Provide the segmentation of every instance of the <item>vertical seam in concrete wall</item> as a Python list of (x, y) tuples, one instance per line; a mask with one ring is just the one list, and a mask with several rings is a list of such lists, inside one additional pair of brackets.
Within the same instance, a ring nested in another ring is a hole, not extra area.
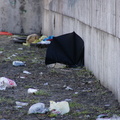
[(117, 20), (117, 0), (115, 0), (115, 36), (117, 36), (116, 28), (117, 24), (116, 26)]

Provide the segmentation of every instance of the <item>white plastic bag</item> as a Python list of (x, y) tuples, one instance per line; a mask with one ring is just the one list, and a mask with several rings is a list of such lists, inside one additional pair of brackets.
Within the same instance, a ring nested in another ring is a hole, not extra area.
[(26, 74), (31, 74), (31, 72), (29, 72), (25, 70), (25, 71), (22, 72)]
[(16, 105), (19, 106), (27, 106), (28, 104), (28, 103), (16, 101)]
[(37, 92), (39, 90), (37, 89), (29, 88), (28, 90), (28, 94), (33, 94)]
[(62, 115), (69, 112), (70, 110), (69, 105), (67, 101), (63, 101), (59, 102), (50, 101), (50, 105), (49, 110), (50, 111), (55, 114), (61, 114)]
[(120, 117), (116, 115), (111, 116), (113, 117), (108, 118), (107, 115), (105, 118), (101, 118), (104, 117), (104, 114), (102, 114), (98, 116), (96, 120), (120, 120)]
[(45, 109), (45, 104), (43, 103), (35, 103), (37, 104), (33, 104), (30, 108), (29, 107), (28, 114), (32, 114), (35, 113), (33, 114), (38, 113), (45, 113), (49, 110), (46, 108)]
[(14, 81), (10, 79), (5, 77), (1, 77), (0, 80), (0, 90), (6, 90), (7, 87), (16, 87), (17, 85)]
[(27, 103), (16, 101), (16, 105), (15, 108), (18, 109), (24, 107), (22, 106), (27, 106), (29, 104)]

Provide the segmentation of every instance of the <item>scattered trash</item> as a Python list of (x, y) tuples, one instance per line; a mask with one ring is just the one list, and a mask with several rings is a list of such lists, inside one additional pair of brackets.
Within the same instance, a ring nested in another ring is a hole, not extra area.
[(50, 68), (54, 68), (52, 67), (57, 68), (65, 68), (67, 66), (64, 64), (59, 63), (55, 63), (53, 64), (48, 64), (47, 67)]
[(69, 90), (74, 90), (70, 87), (68, 86), (64, 89)]
[(18, 50), (23, 50), (23, 48), (18, 48)]
[(24, 107), (22, 106), (27, 106), (29, 104), (27, 103), (16, 101), (16, 105), (15, 108), (18, 109)]
[(26, 42), (26, 38), (28, 37), (14, 37), (12, 41), (15, 43), (21, 43), (22, 44)]
[(99, 114), (96, 120), (120, 120), (120, 117), (116, 115), (112, 115), (114, 116), (109, 118), (108, 115), (104, 114), (101, 114), (100, 116)]
[(28, 114), (32, 114), (35, 113), (33, 114), (39, 113), (43, 114), (48, 112), (48, 110), (49, 109), (45, 108), (45, 104), (43, 103), (35, 103), (37, 104), (33, 104), (30, 108), (29, 107)]
[(82, 38), (74, 32), (70, 33), (66, 33), (68, 34), (61, 35), (57, 37), (53, 37), (53, 39), (51, 43), (47, 49), (46, 53), (45, 64), (47, 65), (59, 62), (60, 63), (64, 64), (70, 67), (76, 67), (78, 66), (83, 67), (84, 65), (84, 42)]
[(90, 89), (86, 90), (82, 90), (82, 92), (92, 92), (92, 90)]
[(29, 88), (28, 91), (29, 94), (33, 94), (37, 92), (39, 90), (37, 89)]
[(103, 108), (108, 109), (110, 106), (110, 104), (107, 104), (103, 106), (105, 107)]
[(8, 32), (0, 32), (0, 35), (14, 35), (12, 33)]
[(67, 66), (65, 64), (57, 63), (55, 64), (55, 68), (65, 68)]
[(4, 53), (2, 52), (4, 51), (0, 51), (0, 54)]
[(44, 86), (47, 86), (48, 84), (49, 83), (44, 83)]
[(52, 42), (50, 41), (42, 41), (40, 42), (36, 43), (38, 44), (50, 44)]
[(79, 92), (75, 92), (76, 96), (78, 93)]
[(57, 120), (55, 118), (51, 118), (51, 120)]
[(96, 117), (98, 118), (108, 118), (108, 115), (106, 114), (101, 114)]
[(71, 99), (65, 99), (65, 101), (70, 102), (73, 100)]
[(56, 114), (61, 114), (62, 115), (68, 113), (70, 110), (69, 105), (67, 101), (63, 101), (59, 102), (50, 101), (50, 104), (49, 111), (51, 111), (51, 113)]
[(21, 79), (25, 79), (25, 77), (21, 76), (20, 77)]
[(0, 80), (0, 90), (4, 90), (8, 87), (16, 87), (17, 85), (14, 81), (10, 79), (5, 77), (1, 77)]
[(11, 59), (11, 57), (14, 57), (18, 55), (18, 53), (16, 53), (14, 54), (7, 58), (7, 59)]
[(95, 120), (112, 120), (109, 118), (98, 118)]
[(27, 74), (31, 74), (31, 73), (27, 71), (23, 71), (23, 73)]
[(19, 106), (27, 106), (28, 104), (28, 103), (16, 101), (16, 105)]
[(85, 115), (86, 118), (90, 118), (90, 115)]
[(26, 66), (25, 62), (19, 61), (13, 61), (12, 65), (13, 63), (13, 66)]
[(30, 44), (31, 43), (39, 39), (39, 36), (36, 34), (32, 34), (28, 36), (27, 35), (26, 43), (23, 43), (23, 45), (29, 46)]
[(68, 86), (64, 85), (63, 88), (66, 88)]
[(11, 57), (6, 58), (9, 59), (11, 59)]
[(48, 37), (43, 39), (43, 41), (52, 41), (52, 40), (54, 36), (48, 36)]
[(46, 38), (48, 37), (44, 35), (42, 36), (37, 40), (36, 40), (29, 45), (33, 46), (31, 45), (36, 45), (43, 44), (41, 42)]
[(120, 117), (116, 115), (113, 115), (113, 117), (110, 117), (110, 118), (106, 116), (107, 117), (102, 118), (98, 116), (96, 120), (120, 120)]
[(52, 68), (55, 67), (55, 63), (53, 64), (48, 64), (47, 66), (48, 68)]
[(15, 57), (17, 54), (13, 54), (11, 57)]
[(17, 106), (19, 105), (15, 106), (13, 106), (17, 109), (19, 109), (23, 107), (21, 106)]
[(43, 35), (39, 38), (39, 42), (45, 39), (46, 38), (48, 37), (44, 35)]
[(40, 75), (43, 75), (43, 72), (40, 72)]

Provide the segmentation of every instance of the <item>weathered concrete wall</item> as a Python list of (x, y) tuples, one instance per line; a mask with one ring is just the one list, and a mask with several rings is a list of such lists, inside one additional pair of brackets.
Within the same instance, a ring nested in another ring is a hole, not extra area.
[(44, 0), (0, 0), (0, 31), (8, 31), (14, 33), (24, 33), (28, 34), (33, 33), (39, 33), (41, 30), (42, 23), (40, 22), (42, 22), (41, 18), (42, 14), (42, 1)]
[(88, 69), (92, 71), (97, 78), (100, 79), (101, 83), (106, 87), (110, 89), (115, 94), (116, 98), (120, 101), (120, 95), (119, 97), (120, 91), (120, 59), (120, 16), (120, 6), (120, 0), (44, 0), (44, 17), (43, 21), (44, 21), (42, 25), (43, 33), (49, 35), (58, 35), (71, 32), (74, 31), (82, 37), (85, 43), (85, 64)]

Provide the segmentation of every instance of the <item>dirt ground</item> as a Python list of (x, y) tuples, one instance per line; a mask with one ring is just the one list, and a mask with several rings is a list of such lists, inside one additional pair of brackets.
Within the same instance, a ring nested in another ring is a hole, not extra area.
[[(97, 116), (102, 114), (106, 114), (110, 117), (115, 114), (119, 116), (120, 114), (120, 107), (118, 102), (110, 91), (102, 86), (99, 81), (94, 76), (92, 73), (84, 68), (62, 68), (64, 69), (56, 68), (48, 68), (45, 64), (45, 57), (47, 48), (42, 48), (33, 46), (31, 47), (23, 46), (22, 44), (14, 43), (11, 37), (4, 36), (0, 36), (0, 77), (6, 77), (15, 81), (18, 87), (13, 88), (9, 88), (0, 91), (0, 120), (96, 120)], [(49, 101), (52, 100), (56, 102), (63, 101), (67, 99), (70, 107), (70, 112), (66, 114), (62, 115), (53, 116), (49, 113), (45, 114), (28, 114), (28, 111), (31, 105), (40, 102), (44, 103), (47, 108), (48, 108), (50, 104)], [(25, 61), (27, 66), (16, 67), (12, 65), (12, 62), (16, 60)], [(25, 106), (21, 108), (15, 108), (16, 105), (16, 101), (27, 102), (29, 106)], [(27, 91), (30, 88), (34, 88), (40, 90), (39, 94), (28, 94)], [(26, 70), (32, 74), (26, 74), (22, 72)], [(68, 85), (73, 90), (65, 90)]]

